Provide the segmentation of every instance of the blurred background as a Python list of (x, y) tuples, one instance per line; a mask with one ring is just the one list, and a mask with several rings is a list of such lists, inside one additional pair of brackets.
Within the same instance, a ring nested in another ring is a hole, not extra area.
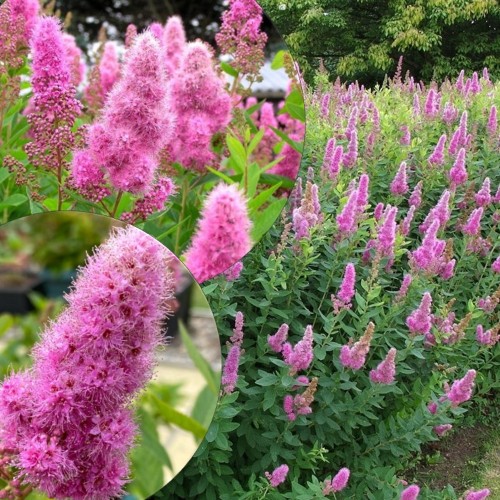
[[(165, 343), (158, 353), (158, 363), (154, 378), (136, 403), (141, 435), (138, 446), (132, 452), (132, 482), (127, 486), (128, 499), (142, 499), (156, 492), (179, 472), (193, 455), (207, 430), (215, 410), (220, 384), (221, 356), (218, 333), (210, 308), (199, 286), (180, 262), (175, 257), (174, 270), (177, 282), (175, 298), (170, 305), (175, 312), (165, 323)], [(64, 296), (76, 276), (78, 267), (84, 265), (87, 255), (92, 253), (92, 249), (105, 240), (112, 228), (124, 224), (111, 218), (76, 212), (53, 212), (21, 218), (0, 227), (0, 383), (6, 375), (29, 367), (31, 363), (30, 352), (47, 322), (56, 318), (65, 306)], [(34, 492), (29, 498), (45, 498)]]

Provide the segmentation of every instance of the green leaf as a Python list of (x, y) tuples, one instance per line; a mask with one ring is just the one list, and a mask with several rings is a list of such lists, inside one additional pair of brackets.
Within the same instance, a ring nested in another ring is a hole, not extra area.
[(231, 154), (231, 158), (233, 162), (238, 169), (238, 173), (243, 173), (246, 167), (247, 163), (247, 154), (244, 146), (239, 140), (232, 136), (227, 135), (226, 141), (228, 148)]
[(193, 362), (204, 378), (208, 385), (212, 393), (217, 395), (219, 390), (219, 382), (216, 377), (214, 372), (209, 364), (202, 356), (192, 341), (183, 323), (179, 320), (179, 328), (184, 346), (185, 346), (188, 353)]
[(248, 198), (252, 198), (255, 194), (259, 180), (261, 171), (257, 163), (252, 163), (249, 167), (247, 173), (247, 189), (246, 193)]
[(252, 231), (252, 240), (257, 243), (269, 230), (276, 221), (287, 202), (287, 199), (281, 199), (277, 200), (270, 205), (262, 212), (256, 213), (256, 219)]
[(239, 74), (239, 72), (228, 63), (226, 62), (221, 62), (220, 65), (222, 70), (229, 75), (235, 77), (233, 78), (237, 78)]
[(14, 317), (9, 314), (1, 314), (0, 317), (0, 337), (4, 335), (14, 324)]
[(18, 207), (19, 206), (26, 202), (28, 199), (26, 195), (18, 193), (16, 193), (11, 195), (6, 199), (0, 203), (0, 208)]
[(254, 198), (248, 202), (248, 207), (251, 212), (255, 212), (258, 209), (269, 200), (276, 191), (282, 186), (282, 182), (280, 182), (262, 192)]
[(287, 51), (281, 50), (277, 52), (277, 53), (273, 59), (272, 64), (271, 62), (271, 67), (273, 70), (277, 70), (283, 68), (284, 66), (284, 57)]
[(303, 153), (303, 142), (300, 142), (292, 140), (288, 135), (281, 130), (277, 128), (271, 127), (271, 128), (282, 140), (288, 144), (296, 151), (301, 154)]
[(180, 412), (170, 405), (158, 399), (155, 395), (151, 394), (148, 398), (165, 423), (169, 424), (173, 424), (193, 434), (198, 439), (203, 439), (207, 431), (205, 427), (193, 418)]
[(258, 130), (258, 131), (254, 136), (251, 141), (248, 147), (247, 154), (250, 156), (261, 141), (264, 136), (265, 132), (265, 131), (264, 127)]
[(230, 184), (234, 184), (235, 182), (236, 181), (222, 172), (215, 169), (207, 166), (206, 169), (218, 177), (222, 179), (227, 183)]
[(291, 117), (305, 123), (305, 110), (303, 96), (299, 90), (295, 89), (288, 96), (285, 102), (285, 105), (282, 109), (279, 114), (284, 114), (288, 113)]

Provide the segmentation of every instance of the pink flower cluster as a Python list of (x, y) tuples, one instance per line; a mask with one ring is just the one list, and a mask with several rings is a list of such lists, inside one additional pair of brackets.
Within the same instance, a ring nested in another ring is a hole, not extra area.
[(395, 348), (391, 348), (386, 356), (382, 362), (378, 365), (376, 369), (371, 370), (369, 376), (371, 381), (375, 383), (386, 384), (390, 384), (395, 381), (396, 370), (395, 363), (395, 359), (397, 354), (397, 350)]
[(268, 480), (271, 486), (275, 488), (281, 484), (286, 480), (287, 475), (289, 471), (289, 467), (285, 464), (278, 466), (272, 473), (265, 471), (265, 476)]
[(285, 363), (289, 366), (290, 375), (294, 375), (299, 371), (308, 369), (313, 359), (313, 335), (312, 326), (308, 325), (305, 330), (303, 337), (294, 347), (289, 342), (285, 342), (282, 346), (281, 351)]
[(430, 334), (432, 323), (432, 313), (431, 315), (432, 298), (430, 292), (425, 292), (418, 308), (411, 313), (406, 319), (406, 324), (413, 335), (417, 335), (419, 334), (427, 336)]
[(222, 385), (224, 394), (229, 394), (234, 392), (238, 379), (238, 370), (240, 357), (242, 353), (241, 347), (243, 340), (243, 329), (244, 317), (241, 312), (236, 312), (235, 327), (229, 342), (227, 343), (229, 350), (224, 366), (222, 375), (221, 384)]
[(11, 375), (0, 387), (0, 440), (3, 447), (12, 450), (11, 464), (17, 468), (22, 479), (53, 498), (107, 498), (119, 495), (128, 477), (128, 453), (134, 441), (136, 431), (130, 402), (151, 376), (154, 359), (154, 349), (161, 341), (161, 322), (167, 312), (165, 302), (173, 297), (173, 285), (169, 267), (171, 254), (153, 238), (133, 227), (117, 230), (88, 260), (67, 296), (68, 308), (42, 333), (42, 339), (34, 349), (34, 366), (31, 371)]
[(355, 370), (361, 369), (365, 363), (367, 354), (368, 354), (374, 330), (374, 324), (370, 322), (364, 334), (357, 342), (353, 343), (351, 338), (348, 345), (341, 346), (340, 356), (339, 356), (341, 364), (345, 367)]
[(339, 492), (346, 488), (350, 475), (350, 470), (345, 467), (338, 471), (336, 475), (330, 480), (326, 480), (324, 485), (323, 492), (324, 495), (328, 495), (331, 493)]
[(185, 263), (197, 281), (201, 283), (225, 271), (242, 258), (251, 249), (251, 240), (250, 236), (251, 222), (249, 218), (246, 201), (243, 195), (238, 189), (236, 185), (219, 184), (210, 192), (205, 201), (197, 231), (193, 238), (191, 246), (185, 254)]
[(331, 299), (335, 315), (339, 314), (340, 311), (344, 309), (350, 309), (352, 305), (351, 301), (355, 294), (355, 285), (356, 273), (354, 265), (351, 263), (347, 263), (344, 273), (344, 277), (337, 295), (333, 294), (331, 295)]

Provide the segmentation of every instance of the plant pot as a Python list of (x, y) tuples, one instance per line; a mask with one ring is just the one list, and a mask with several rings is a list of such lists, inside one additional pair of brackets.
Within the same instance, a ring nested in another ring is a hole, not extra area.
[(66, 293), (78, 272), (74, 269), (58, 273), (45, 269), (41, 272), (42, 280), (43, 278), (42, 293), (49, 298), (61, 298)]
[(179, 321), (182, 321), (185, 325), (189, 321), (191, 293), (193, 283), (190, 278), (186, 278), (177, 289), (175, 296), (175, 300), (172, 305), (175, 309), (174, 314), (165, 321), (164, 326), (164, 334), (169, 337), (176, 337), (179, 332)]
[(35, 309), (29, 298), (29, 293), (36, 291), (40, 293), (42, 281), (39, 275), (30, 272), (11, 269), (0, 269), (0, 313), (25, 314)]

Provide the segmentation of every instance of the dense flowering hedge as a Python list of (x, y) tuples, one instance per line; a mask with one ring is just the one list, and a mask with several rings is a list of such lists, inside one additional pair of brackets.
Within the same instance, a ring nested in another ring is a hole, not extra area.
[(158, 496), (164, 498), (186, 498), (309, 499), (313, 498), (428, 499), (487, 498), (488, 489), (472, 492), (453, 491), (451, 486), (439, 492), (412, 483), (405, 473), (411, 457), (426, 442), (437, 440), (458, 426), (471, 401), (490, 400), (500, 389), (499, 323), (498, 318), (500, 260), (498, 242), (500, 161), (497, 109), (500, 97), (498, 84), (490, 81), (486, 69), (482, 76), (461, 74), (456, 82), (431, 83), (428, 87), (398, 76), (371, 92), (357, 85), (330, 84), (319, 74), (316, 89), (307, 90), (308, 125), (302, 182), (297, 185), (282, 221), (246, 259), (241, 278), (233, 283), (219, 279), (203, 287), (217, 313), (220, 332), (227, 342), (222, 395), (214, 420), (198, 453), (181, 475)]
[[(55, 16), (42, 15), (37, 0), (7, 0), (0, 7), (0, 195), (1, 221), (48, 210), (79, 210), (108, 215), (139, 225), (179, 255), (192, 247), (186, 262), (199, 281), (215, 276), (239, 260), (270, 227), (282, 209), (299, 168), (304, 128), (303, 98), (297, 85), (291, 81), (287, 98), (278, 105), (250, 98), (252, 84), (259, 80), (268, 36), (261, 31), (262, 9), (252, 0), (233, 0), (223, 14), (217, 39), (219, 54), (202, 40), (187, 41), (181, 18), (171, 17), (164, 26), (155, 22), (141, 34), (130, 24), (123, 47), (102, 40), (93, 66), (87, 71), (83, 53)], [(280, 52), (272, 67), (287, 67), (293, 81), (295, 70), (290, 57)], [(216, 197), (227, 205), (216, 214), (210, 214)], [(211, 261), (201, 257), (208, 242), (212, 253)], [(218, 232), (209, 219), (218, 218)]]

